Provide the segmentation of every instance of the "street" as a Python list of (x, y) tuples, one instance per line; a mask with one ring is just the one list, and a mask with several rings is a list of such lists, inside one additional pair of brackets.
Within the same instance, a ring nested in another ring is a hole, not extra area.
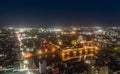
[(39, 74), (39, 72), (37, 71), (32, 72), (34, 71), (28, 71), (30, 70), (26, 71), (16, 72), (0, 72), (0, 74)]

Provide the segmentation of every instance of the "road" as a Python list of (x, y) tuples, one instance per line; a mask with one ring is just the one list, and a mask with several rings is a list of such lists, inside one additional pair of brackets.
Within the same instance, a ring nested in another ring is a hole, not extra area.
[(14, 72), (0, 72), (0, 74), (41, 74), (37, 71), (33, 72), (34, 71), (28, 71), (30, 70), (26, 71), (16, 72), (12, 73)]

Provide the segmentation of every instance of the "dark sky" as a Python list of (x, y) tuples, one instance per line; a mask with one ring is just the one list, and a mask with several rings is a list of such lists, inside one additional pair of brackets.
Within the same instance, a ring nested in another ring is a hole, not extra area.
[(23, 25), (21, 26), (27, 25), (29, 24), (33, 26), (35, 24), (43, 24), (50, 25), (48, 24), (63, 25), (67, 25), (82, 24), (86, 24), (86, 26), (90, 24), (109, 24), (111, 25), (116, 24), (120, 24), (120, 0), (0, 0), (0, 24), (3, 26), (16, 26)]

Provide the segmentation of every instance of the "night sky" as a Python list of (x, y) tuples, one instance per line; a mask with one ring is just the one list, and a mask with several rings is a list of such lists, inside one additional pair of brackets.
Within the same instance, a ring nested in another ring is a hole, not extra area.
[(96, 25), (96, 24), (100, 26), (101, 25), (107, 25), (113, 26), (113, 24), (118, 25), (120, 24), (120, 0), (0, 0), (0, 25), (3, 26), (26, 26), (30, 25), (31, 26), (35, 26), (39, 24), (40, 25), (45, 25), (49, 26), (53, 25), (53, 24), (58, 26), (69, 25), (83, 25), (87, 26)]

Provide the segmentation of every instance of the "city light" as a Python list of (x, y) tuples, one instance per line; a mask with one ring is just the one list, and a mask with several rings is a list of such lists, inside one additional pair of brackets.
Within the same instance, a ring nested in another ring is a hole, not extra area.
[(23, 56), (21, 57), (24, 58), (28, 58), (32, 57), (32, 54), (31, 53), (27, 53)]
[(0, 74), (120, 74), (120, 0), (0, 0)]
[(61, 29), (55, 28), (57, 29), (53, 29), (53, 31), (63, 31)]
[(45, 49), (45, 53), (46, 52), (49, 50)]
[(26, 53), (22, 51), (21, 53), (24, 57), (25, 54)]
[(76, 34), (76, 32), (75, 31), (71, 31), (70, 34)]
[(61, 45), (62, 45), (62, 40), (58, 40), (58, 44)]
[(99, 29), (98, 32), (103, 32), (103, 30), (101, 29)]
[(29, 64), (28, 60), (24, 60), (23, 63), (25, 64)]
[(39, 50), (39, 54), (42, 54), (42, 52), (43, 51)]
[(52, 50), (54, 53), (55, 49), (55, 48), (53, 48)]
[(22, 33), (23, 32), (27, 29), (24, 28), (20, 28), (19, 31), (20, 32)]
[[(104, 29), (94, 29), (93, 32), (91, 28), (90, 31), (87, 29), (86, 28), (79, 30), (78, 28), (75, 32), (75, 30), (72, 31), (72, 30), (61, 29), (61, 31), (59, 30), (51, 30), (51, 31), (44, 29), (44, 31), (43, 32), (37, 29), (20, 29), (22, 30), (17, 29), (15, 30), (14, 35), (13, 32), (8, 34), (8, 35), (6, 35), (4, 35), (8, 33), (4, 33), (2, 34), (0, 35), (4, 37), (0, 37), (5, 39), (0, 39), (1, 43), (0, 50), (5, 51), (3, 52), (1, 51), (0, 56), (1, 58), (5, 58), (6, 57), (9, 59), (9, 58), (13, 58), (16, 60), (19, 60), (20, 69), (23, 69), (20, 71), (32, 70), (34, 70), (30, 68), (38, 68), (35, 66), (39, 66), (37, 65), (40, 61), (42, 65), (44, 60), (45, 61), (50, 65), (49, 66), (53, 68), (56, 65), (62, 65), (70, 63), (71, 66), (76, 67), (72, 64), (77, 62), (80, 63), (76, 65), (81, 66), (83, 67), (81, 68), (84, 68), (84, 66), (82, 66), (83, 65), (87, 66), (92, 65), (99, 64), (103, 63), (103, 65), (108, 65), (111, 61), (111, 56), (113, 60), (115, 58), (115, 62), (118, 61), (119, 57), (116, 57), (118, 55), (120, 47), (118, 46), (120, 45), (119, 40), (120, 42), (119, 38), (117, 39), (116, 37), (120, 37), (118, 36), (112, 35), (108, 33), (102, 33), (102, 31), (100, 30), (107, 31)], [(9, 57), (8, 56), (10, 52), (7, 52), (7, 49), (11, 49), (8, 51), (11, 51), (11, 55), (14, 54), (15, 56)], [(3, 50), (6, 46), (6, 51)], [(7, 61), (5, 63), (9, 62), (11, 59)], [(5, 36), (8, 36), (8, 38), (5, 38)], [(96, 31), (99, 32), (99, 33), (94, 32)], [(51, 66), (50, 63), (53, 63)], [(7, 69), (7, 66), (4, 67)], [(81, 69), (79, 66), (78, 69)], [(115, 31), (111, 31), (109, 32), (113, 32)], [(13, 34), (12, 35), (9, 35), (9, 34)], [(16, 56), (17, 58), (14, 58)], [(93, 62), (94, 60), (95, 62), (95, 63)], [(93, 68), (96, 69), (96, 68), (97, 67)], [(67, 34), (62, 34), (65, 33)], [(117, 40), (112, 40), (115, 39)], [(2, 31), (0, 32), (2, 33)], [(116, 52), (117, 50), (117, 54)], [(2, 64), (4, 63), (0, 63)], [(2, 66), (4, 65), (0, 65)], [(74, 69), (73, 67), (72, 69)]]

